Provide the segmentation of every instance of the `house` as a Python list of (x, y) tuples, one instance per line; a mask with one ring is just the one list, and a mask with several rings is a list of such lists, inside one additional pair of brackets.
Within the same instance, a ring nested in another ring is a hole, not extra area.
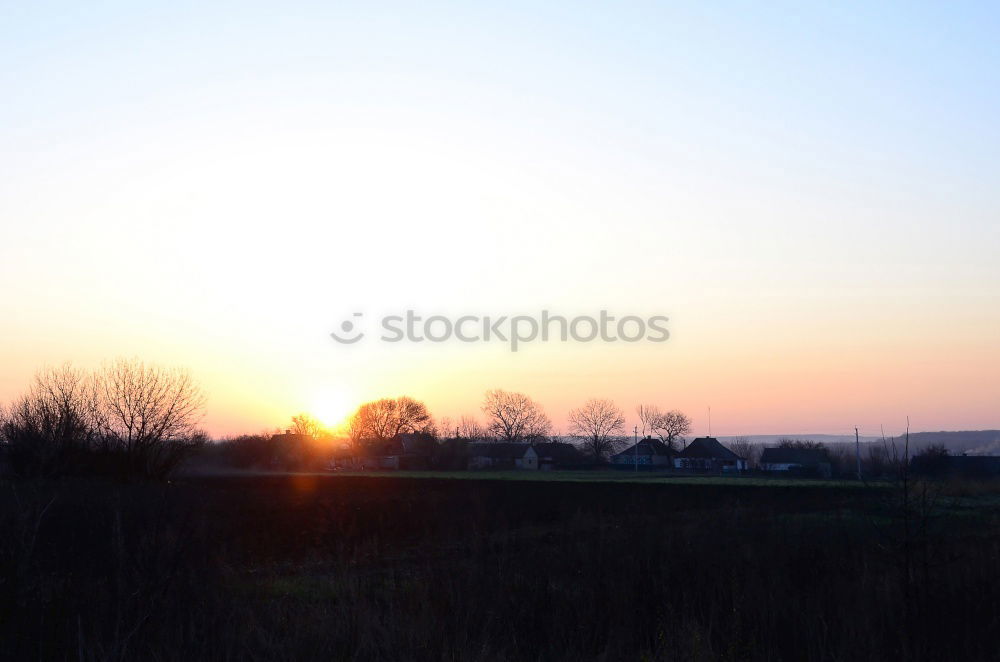
[(769, 472), (786, 472), (796, 474), (809, 474), (830, 477), (831, 473), (831, 465), (828, 456), (824, 449), (810, 448), (777, 447), (779, 448), (767, 448), (763, 450), (759, 463), (761, 470)]
[(422, 470), (429, 468), (431, 458), (437, 445), (432, 436), (421, 433), (404, 433), (387, 440), (365, 442), (358, 449), (345, 451), (334, 456), (334, 467), (363, 470), (372, 469), (387, 469), (391, 470), (408, 469)]
[(538, 469), (538, 454), (530, 443), (522, 442), (484, 442), (468, 444), (468, 469)]
[(708, 472), (728, 472), (743, 471), (747, 469), (747, 461), (724, 446), (717, 439), (710, 437), (704, 437), (695, 439), (674, 458), (674, 467), (679, 469)]
[(660, 440), (651, 438), (644, 438), (635, 444), (612, 456), (611, 461), (615, 468), (639, 468), (652, 469), (656, 468), (669, 469), (673, 467), (673, 462), (679, 453)]
[(538, 470), (546, 470), (572, 468), (580, 467), (585, 464), (585, 458), (576, 447), (569, 443), (552, 442), (548, 443), (536, 443), (532, 447), (537, 457)]
[(405, 454), (405, 447), (401, 440), (397, 438), (387, 440), (372, 442), (364, 446), (361, 454), (364, 468), (383, 469), (390, 469), (397, 470), (401, 468), (401, 459)]

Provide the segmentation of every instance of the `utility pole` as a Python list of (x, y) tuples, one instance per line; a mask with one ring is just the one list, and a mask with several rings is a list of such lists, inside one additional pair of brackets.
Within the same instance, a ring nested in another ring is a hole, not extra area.
[(636, 424), (634, 427), (634, 472), (638, 472), (638, 442), (637, 433), (638, 429)]
[(855, 427), (856, 439), (856, 464), (857, 476), (858, 480), (862, 479), (861, 461), (860, 452), (859, 432), (857, 427)]

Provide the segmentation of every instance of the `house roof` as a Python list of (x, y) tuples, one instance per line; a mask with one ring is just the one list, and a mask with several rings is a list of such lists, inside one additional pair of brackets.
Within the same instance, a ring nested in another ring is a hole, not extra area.
[(403, 454), (410, 455), (431, 455), (437, 444), (431, 435), (424, 433), (404, 433), (396, 436), (401, 446)]
[(650, 438), (646, 438), (616, 454), (616, 456), (631, 456), (635, 455), (652, 456), (665, 456), (669, 457), (676, 456), (678, 453), (663, 442), (657, 439)]
[(679, 455), (685, 458), (705, 458), (710, 459), (733, 460), (743, 459), (732, 451), (721, 444), (717, 439), (710, 437), (695, 438)]
[(577, 448), (570, 444), (558, 442), (550, 442), (534, 444), (534, 448), (540, 460), (544, 461), (549, 460), (562, 463), (570, 463), (579, 462), (583, 459), (581, 454)]
[(521, 459), (527, 451), (532, 448), (532, 444), (525, 442), (477, 442), (468, 444), (468, 455), (472, 457), (486, 457), (494, 459)]
[(763, 450), (760, 460), (761, 464), (788, 464), (811, 465), (829, 463), (829, 459), (825, 452), (821, 449), (801, 448), (780, 448), (767, 448)]

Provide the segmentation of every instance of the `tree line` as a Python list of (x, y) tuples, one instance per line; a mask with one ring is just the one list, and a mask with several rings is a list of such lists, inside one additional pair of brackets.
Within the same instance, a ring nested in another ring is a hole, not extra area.
[[(481, 407), (485, 422), (467, 414), (454, 422), (448, 417), (437, 423), (424, 403), (407, 396), (381, 399), (362, 404), (348, 420), (347, 435), (353, 445), (360, 446), (392, 440), (402, 434), (419, 434), (442, 440), (462, 440), (480, 442), (544, 442), (559, 436), (541, 405), (526, 394), (498, 389), (486, 391)], [(625, 414), (613, 401), (605, 399), (590, 399), (582, 406), (568, 413), (570, 435), (583, 439), (586, 448), (594, 458), (605, 459), (627, 441), (625, 434)], [(675, 447), (691, 429), (691, 421), (684, 413), (675, 410), (663, 412), (656, 406), (642, 405), (637, 410), (643, 429), (643, 436), (656, 435), (670, 447)], [(310, 436), (327, 434), (309, 415), (301, 414), (292, 419), (291, 431)]]
[[(279, 430), (230, 437), (209, 445), (207, 435), (198, 427), (203, 419), (206, 397), (187, 371), (148, 364), (136, 359), (118, 359), (93, 370), (81, 370), (69, 364), (38, 371), (27, 391), (8, 406), (0, 406), (0, 443), (10, 469), (22, 476), (106, 475), (121, 478), (164, 478), (200, 449), (237, 466), (279, 466), (283, 468), (314, 468), (329, 457), (334, 446), (345, 438), (353, 450), (363, 450), (409, 434), (456, 452), (466, 442), (510, 442), (537, 443), (558, 438), (551, 420), (540, 404), (526, 394), (498, 389), (486, 391), (480, 408), (482, 415), (435, 421), (425, 403), (407, 396), (384, 398), (361, 404), (339, 434), (327, 430), (308, 414), (293, 416), (290, 428), (300, 443), (275, 443)], [(568, 413), (569, 431), (595, 463), (604, 461), (627, 441), (624, 434), (625, 414), (609, 399), (592, 399)], [(656, 435), (672, 447), (691, 429), (691, 421), (679, 411), (661, 412), (656, 406), (642, 405), (636, 410), (645, 435)]]
[[(498, 389), (485, 391), (480, 408), (481, 415), (464, 415), (455, 420), (448, 418), (435, 419), (425, 403), (407, 396), (374, 400), (360, 405), (340, 430), (325, 429), (316, 419), (304, 413), (293, 416), (283, 435), (281, 429), (229, 437), (206, 449), (215, 464), (243, 468), (277, 468), (297, 470), (312, 470), (325, 467), (334, 453), (393, 453), (386, 444), (407, 435), (411, 444), (417, 444), (438, 468), (465, 468), (465, 448), (468, 443), (539, 443), (563, 440), (540, 404), (526, 394)], [(610, 400), (592, 399), (568, 413), (568, 430), (577, 448), (594, 463), (604, 463), (615, 452), (629, 443), (625, 429), (625, 413)], [(643, 423), (643, 434), (657, 437), (670, 447), (676, 447), (691, 429), (691, 420), (679, 411), (661, 411), (657, 406), (643, 405), (636, 410)]]
[[(32, 476), (101, 474), (129, 478), (164, 478), (195, 452), (206, 446), (207, 435), (198, 428), (204, 413), (205, 395), (186, 371), (150, 365), (134, 359), (119, 359), (89, 372), (66, 365), (39, 371), (27, 391), (7, 407), (0, 407), (0, 436), (11, 468), (18, 474)], [(407, 396), (379, 399), (359, 405), (338, 437), (306, 413), (292, 417), (290, 428), (300, 443), (275, 443), (276, 431), (228, 437), (208, 450), (229, 464), (244, 467), (318, 468), (328, 461), (334, 445), (343, 438), (358, 452), (399, 438), (402, 434), (413, 435), (427, 444), (441, 446), (440, 453), (458, 455), (462, 444), (469, 442), (511, 442), (534, 443), (560, 439), (542, 406), (526, 394), (495, 389), (486, 392), (480, 408), (483, 418), (468, 415), (436, 422), (425, 403)], [(569, 432), (593, 462), (602, 463), (627, 443), (624, 411), (611, 400), (594, 398), (568, 413)], [(643, 404), (634, 410), (643, 438), (655, 438), (675, 450), (692, 428), (691, 420), (682, 412)], [(854, 473), (858, 459), (849, 445), (827, 445), (807, 440), (783, 439), (778, 446), (819, 450), (837, 475)], [(889, 470), (893, 459), (883, 445), (867, 444), (861, 459), (865, 476), (880, 476)], [(729, 442), (728, 447), (756, 467), (762, 447), (742, 436)], [(922, 463), (934, 469), (948, 451), (933, 446), (920, 454)], [(458, 464), (457, 460), (443, 460), (444, 465)]]
[(203, 415), (206, 396), (186, 371), (149, 365), (137, 360), (119, 359), (92, 371), (79, 370), (68, 364), (38, 372), (27, 392), (7, 407), (0, 409), (0, 440), (4, 443), (9, 464), (20, 475), (43, 476), (102, 474), (126, 478), (164, 478), (193, 451), (207, 441), (207, 436), (198, 427)]

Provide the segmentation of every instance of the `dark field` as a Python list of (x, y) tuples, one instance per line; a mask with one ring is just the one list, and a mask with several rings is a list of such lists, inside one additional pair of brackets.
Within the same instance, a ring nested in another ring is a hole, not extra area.
[(735, 660), (996, 659), (1000, 630), (1000, 513), (993, 493), (949, 497), (937, 493), (903, 508), (899, 489), (798, 485), (526, 481), (340, 476), (261, 476), (188, 479), (165, 485), (0, 482), (0, 659), (84, 660), (376, 659), (429, 660), (731, 659)]

